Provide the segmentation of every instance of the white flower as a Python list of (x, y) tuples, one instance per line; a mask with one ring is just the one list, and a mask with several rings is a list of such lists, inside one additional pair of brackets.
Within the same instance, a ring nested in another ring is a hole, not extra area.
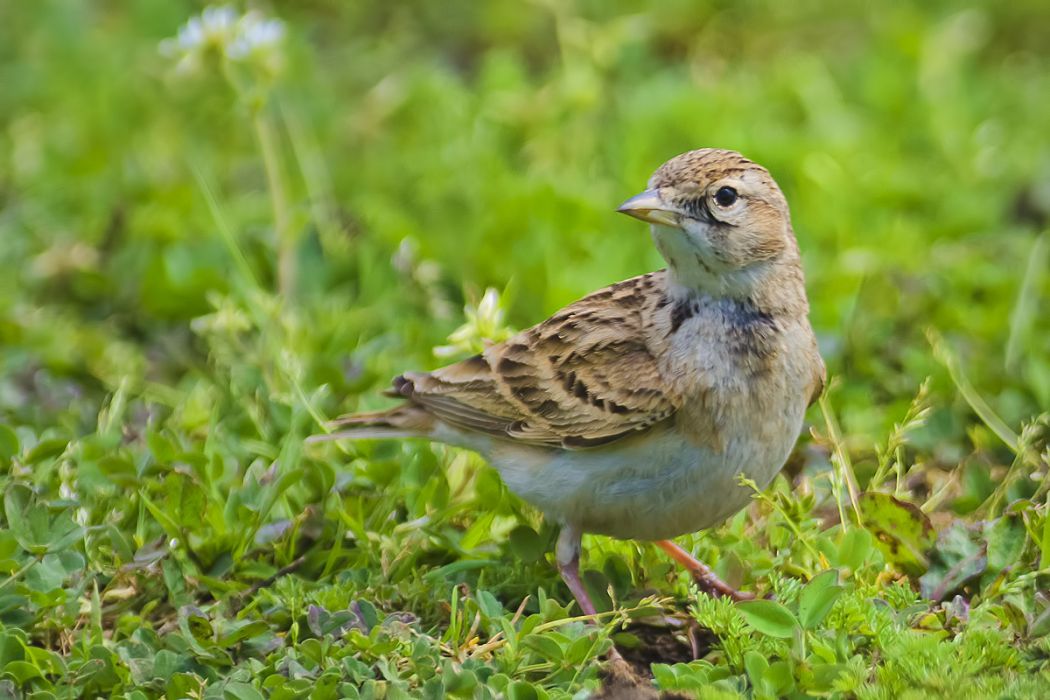
[(234, 38), (235, 30), (238, 20), (238, 14), (230, 5), (207, 7), (200, 15), (190, 18), (179, 30), (175, 37), (161, 42), (160, 47), (161, 54), (178, 59), (177, 70), (186, 71), (199, 67), (204, 54), (213, 50), (221, 54), (226, 52), (227, 47)]
[(271, 53), (276, 51), (284, 38), (285, 28), (284, 23), (277, 19), (267, 18), (258, 11), (252, 10), (243, 16), (237, 23), (237, 31), (233, 40), (227, 47), (227, 55), (234, 60), (240, 60), (248, 58), (252, 53)]
[(201, 68), (210, 53), (233, 62), (253, 62), (271, 72), (278, 68), (283, 58), (280, 49), (285, 33), (285, 26), (283, 22), (253, 10), (241, 15), (230, 5), (206, 7), (200, 15), (192, 17), (179, 29), (175, 37), (162, 41), (159, 48), (163, 55), (176, 59), (176, 70), (180, 72), (190, 72)]
[(237, 13), (232, 7), (225, 5), (205, 8), (199, 17), (191, 18), (180, 32), (179, 41), (186, 46), (191, 46), (203, 44), (225, 44), (231, 35), (237, 20)]

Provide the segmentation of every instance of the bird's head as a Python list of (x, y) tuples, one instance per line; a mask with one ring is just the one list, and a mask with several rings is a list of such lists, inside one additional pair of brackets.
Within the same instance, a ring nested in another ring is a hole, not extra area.
[(663, 164), (651, 177), (646, 190), (622, 203), (618, 211), (650, 223), (655, 245), (668, 263), (676, 281), (682, 286), (719, 296), (749, 296), (754, 285), (763, 282), (770, 270), (782, 262), (797, 265), (798, 255), (786, 201), (780, 189), (767, 170), (733, 151), (714, 149), (700, 149), (681, 154)]

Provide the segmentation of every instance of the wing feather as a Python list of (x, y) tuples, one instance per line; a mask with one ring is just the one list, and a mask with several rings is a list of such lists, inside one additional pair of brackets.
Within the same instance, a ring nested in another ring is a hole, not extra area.
[(652, 327), (657, 310), (665, 306), (663, 270), (627, 280), (594, 293), (556, 313), (552, 318), (467, 360), (427, 373), (408, 373), (395, 380), (395, 392), (456, 427), (532, 444), (577, 449), (607, 444), (671, 418), (682, 404), (662, 375), (655, 357), (654, 344), (663, 336)]

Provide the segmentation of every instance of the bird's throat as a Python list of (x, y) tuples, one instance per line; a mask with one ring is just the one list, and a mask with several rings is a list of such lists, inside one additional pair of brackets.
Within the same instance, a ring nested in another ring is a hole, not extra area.
[(755, 285), (761, 283), (762, 271), (752, 267), (735, 269), (726, 265), (704, 241), (688, 239), (681, 229), (658, 225), (652, 225), (652, 236), (655, 246), (668, 264), (672, 291), (677, 287), (683, 297), (700, 294), (716, 298), (746, 299), (752, 295)]

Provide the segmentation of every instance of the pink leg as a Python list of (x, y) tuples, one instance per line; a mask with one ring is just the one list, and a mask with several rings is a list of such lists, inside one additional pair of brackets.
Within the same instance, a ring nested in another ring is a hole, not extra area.
[(749, 600), (755, 598), (753, 594), (738, 591), (724, 582), (707, 566), (670, 540), (660, 540), (655, 543), (692, 574), (698, 586), (703, 590), (716, 597), (725, 596), (737, 601)]
[[(560, 532), (555, 551), (558, 570), (563, 580), (570, 590), (584, 614), (591, 616), (596, 616), (596, 610), (586, 590), (579, 573), (579, 560), (582, 534), (573, 526), (565, 525)], [(614, 646), (608, 653), (609, 661), (622, 661), (622, 657)]]
[(596, 611), (579, 575), (579, 560), (582, 534), (570, 526), (564, 526), (560, 533), (556, 548), (556, 557), (559, 573), (575, 598), (584, 614), (594, 616)]

